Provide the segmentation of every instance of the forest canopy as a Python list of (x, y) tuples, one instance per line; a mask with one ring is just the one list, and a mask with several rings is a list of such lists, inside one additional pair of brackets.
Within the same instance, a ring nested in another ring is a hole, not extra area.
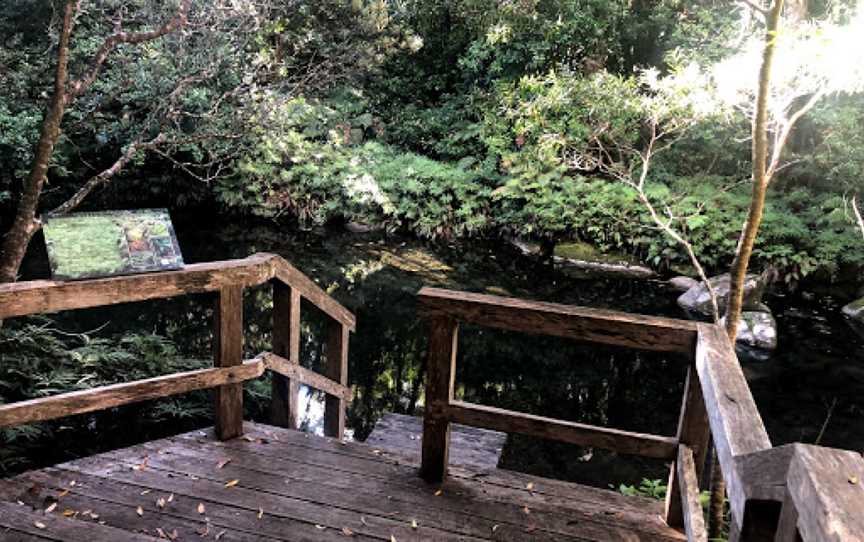
[[(176, 207), (220, 206), (224, 211), (294, 223), (304, 228), (353, 222), (432, 239), (521, 236), (553, 243), (578, 239), (602, 250), (625, 252), (657, 269), (686, 268), (689, 260), (678, 244), (658, 232), (632, 188), (617, 178), (636, 167), (632, 151), (644, 148), (652, 127), (667, 145), (653, 160), (644, 195), (690, 239), (698, 256), (711, 271), (728, 268), (749, 200), (750, 118), (761, 35), (759, 14), (742, 4), (661, 0), (638, 2), (588, 0), (448, 1), (327, 0), (312, 2), (192, 0), (184, 27), (142, 44), (121, 43), (108, 55), (90, 86), (67, 105), (39, 212), (161, 204), (168, 197)], [(755, 266), (791, 283), (819, 270), (828, 279), (864, 263), (849, 201), (864, 190), (862, 60), (854, 39), (863, 27), (861, 13), (853, 0), (789, 3), (771, 105), (781, 112), (819, 95), (813, 109), (793, 130), (768, 202), (755, 256)], [(34, 150), (53, 79), (63, 2), (13, 0), (0, 7), (0, 202), (4, 230), (9, 227)], [(83, 3), (70, 41), (70, 75), (85, 80), (102, 43), (115, 27), (141, 31), (162, 25), (185, 4), (178, 1), (104, 0)]]

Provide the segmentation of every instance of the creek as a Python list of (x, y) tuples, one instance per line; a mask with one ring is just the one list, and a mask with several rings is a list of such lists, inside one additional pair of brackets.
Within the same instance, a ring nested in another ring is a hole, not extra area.
[[(357, 332), (350, 337), (349, 380), (356, 394), (347, 416), (351, 439), (364, 440), (385, 411), (421, 415), (426, 329), (416, 316), (414, 295), (424, 285), (678, 318), (684, 317), (675, 302), (676, 294), (661, 281), (572, 276), (539, 264), (504, 242), (482, 241), (432, 244), (395, 236), (327, 231), (291, 231), (269, 223), (241, 223), (216, 216), (193, 216), (174, 222), (186, 263), (244, 257), (256, 252), (275, 252), (286, 258), (357, 314)], [(461, 329), (456, 394), (472, 402), (580, 422), (663, 435), (674, 435), (682, 393), (686, 362), (678, 356), (580, 344), (567, 340), (467, 326)], [(864, 343), (845, 322), (838, 308), (844, 300), (798, 293), (765, 297), (778, 319), (779, 349), (767, 360), (741, 362), (773, 444), (799, 441), (863, 451), (864, 442)], [(100, 335), (117, 335), (128, 331), (153, 332), (170, 337), (184, 357), (206, 358), (210, 352), (212, 307), (209, 295), (179, 298), (58, 314), (58, 326), (73, 332), (100, 328)], [(638, 484), (642, 478), (665, 478), (668, 469), (659, 461), (624, 457), (602, 451), (511, 435), (505, 444), (501, 466), (533, 474), (597, 485)], [(270, 304), (266, 287), (248, 291), (244, 300), (246, 353), (249, 357), (269, 348)], [(304, 306), (301, 358), (305, 366), (321, 368), (323, 317)], [(304, 429), (321, 430), (321, 400), (316, 394), (303, 390)], [(247, 390), (247, 416), (266, 422), (266, 383)], [(105, 445), (121, 445), (155, 435), (153, 431), (117, 429)], [(46, 278), (45, 256), (34, 250), (25, 267), (25, 278)], [(193, 417), (155, 432), (167, 434), (209, 423), (206, 416)], [(65, 456), (82, 455), (74, 440), (67, 441)], [(100, 438), (97, 427), (88, 439)]]

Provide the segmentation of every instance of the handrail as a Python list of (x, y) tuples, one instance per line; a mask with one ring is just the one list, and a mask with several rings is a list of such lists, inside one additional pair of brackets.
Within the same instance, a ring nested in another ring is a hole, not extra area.
[(275, 278), (297, 290), (307, 299), (332, 318), (348, 326), (350, 331), (356, 330), (356, 320), (353, 314), (287, 261), (275, 254), (259, 253), (243, 259), (190, 264), (180, 270), (74, 281), (58, 281), (40, 280), (0, 284), (0, 320), (14, 317), (78, 309), (217, 291), (229, 286), (250, 287), (261, 285)]
[[(690, 541), (707, 540), (699, 499), (698, 482), (711, 435), (726, 483), (732, 518), (730, 542), (772, 540), (777, 542), (864, 541), (864, 458), (855, 452), (798, 444), (773, 447), (732, 346), (723, 329), (717, 325), (423, 287), (418, 296), (418, 313), (430, 322), (421, 476), (436, 483), (446, 476), (449, 439), (449, 423), (453, 422), (601, 447), (625, 453), (672, 459), (666, 505), (666, 523), (684, 528)], [(453, 396), (458, 327), (460, 321), (510, 330), (560, 336), (583, 341), (652, 350), (682, 352), (690, 357), (678, 429), (675, 438), (625, 432), (455, 401)]]
[[(35, 281), (0, 284), (0, 320), (20, 316), (109, 305), (206, 292), (218, 292), (214, 324), (215, 350), (214, 368), (183, 372), (29, 400), (0, 406), (0, 428), (53, 419), (206, 388), (216, 388), (216, 433), (222, 440), (242, 435), (242, 383), (260, 376), (267, 370), (273, 371), (274, 394), (270, 402), (277, 424), (297, 428), (296, 391), (302, 383), (326, 392), (325, 433), (340, 439), (344, 433), (345, 407), (352, 395), (347, 385), (347, 356), (349, 332), (357, 328), (354, 315), (293, 266), (278, 255), (261, 253), (244, 259), (192, 264), (182, 270), (76, 281)], [(273, 353), (264, 353), (252, 360), (242, 361), (242, 288), (273, 282), (274, 298)], [(327, 344), (327, 361), (324, 376), (299, 366), (300, 300), (304, 297), (327, 315), (330, 321)], [(286, 335), (291, 346), (285, 353)], [(293, 391), (293, 396), (281, 392)]]

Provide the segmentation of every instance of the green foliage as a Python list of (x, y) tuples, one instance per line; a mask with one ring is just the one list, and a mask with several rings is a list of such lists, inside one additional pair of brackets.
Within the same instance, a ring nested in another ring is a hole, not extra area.
[(620, 484), (618, 488), (619, 493), (628, 496), (633, 496), (646, 497), (661, 500), (665, 499), (667, 491), (667, 486), (662, 480), (656, 479), (652, 480), (643, 478), (638, 486)]
[(474, 173), (455, 165), (436, 161), (374, 142), (361, 143), (375, 119), (354, 104), (362, 101), (362, 96), (354, 94), (352, 100), (334, 101), (330, 106), (301, 99), (289, 100), (271, 108), (265, 130), (260, 130), (255, 151), (240, 163), (238, 175), (224, 180), (217, 186), (217, 194), (225, 204), (244, 208), (258, 215), (273, 217), (289, 212), (306, 225), (323, 224), (333, 220), (348, 220), (379, 224), (390, 230), (407, 229), (421, 236), (433, 238), (473, 234), (481, 230), (487, 223), (485, 210), (489, 191)]

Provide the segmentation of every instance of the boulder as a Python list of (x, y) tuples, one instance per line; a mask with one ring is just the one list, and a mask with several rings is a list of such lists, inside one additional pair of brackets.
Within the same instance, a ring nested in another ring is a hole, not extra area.
[[(699, 282), (681, 295), (677, 301), (678, 305), (687, 312), (704, 316), (712, 316), (710, 295), (706, 286)], [(766, 284), (760, 275), (745, 275), (743, 311), (753, 310), (758, 311), (763, 311), (765, 306), (760, 303)], [(725, 301), (730, 289), (730, 275), (726, 273), (709, 279), (716, 296), (720, 313), (725, 312)]]
[(863, 297), (842, 307), (842, 313), (854, 322), (858, 324), (864, 325), (864, 297)]
[(668, 281), (669, 286), (674, 290), (680, 292), (685, 292), (696, 286), (697, 286), (701, 283), (697, 280), (686, 276), (676, 276)]
[(774, 350), (777, 346), (777, 326), (776, 321), (772, 314), (764, 312), (744, 311), (739, 321), (736, 339), (736, 343), (760, 350)]

